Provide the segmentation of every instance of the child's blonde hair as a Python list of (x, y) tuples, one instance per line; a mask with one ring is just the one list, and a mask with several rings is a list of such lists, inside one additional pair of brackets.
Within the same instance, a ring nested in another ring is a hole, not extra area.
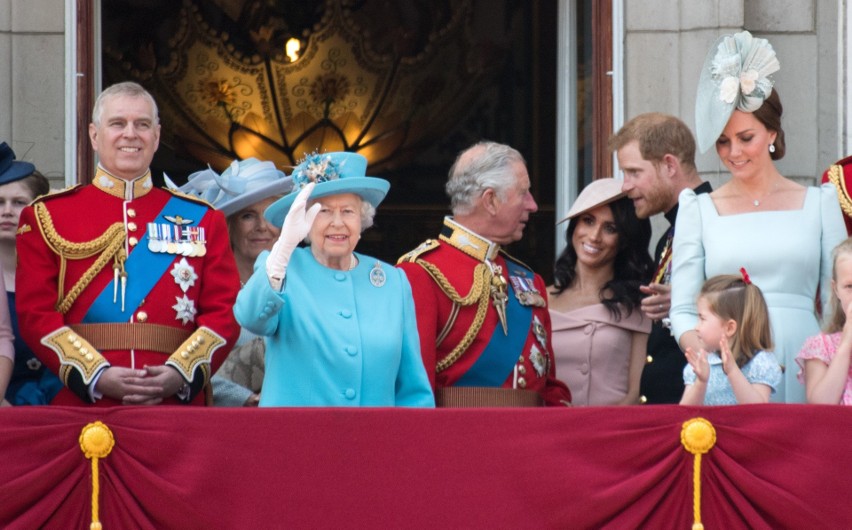
[(758, 351), (771, 351), (773, 346), (769, 315), (767, 305), (760, 289), (749, 281), (745, 281), (746, 275), (717, 275), (709, 279), (704, 283), (699, 296), (705, 299), (711, 311), (724, 320), (733, 319), (737, 324), (737, 330), (730, 345), (731, 351), (739, 367), (743, 366), (751, 360)]
[[(833, 333), (841, 331), (846, 321), (845, 311), (840, 302), (834, 289), (831, 289), (830, 304), (831, 318), (823, 330), (827, 333)], [(836, 283), (837, 279), (837, 260), (842, 255), (848, 254), (852, 255), (852, 238), (848, 238), (832, 249), (832, 278)]]

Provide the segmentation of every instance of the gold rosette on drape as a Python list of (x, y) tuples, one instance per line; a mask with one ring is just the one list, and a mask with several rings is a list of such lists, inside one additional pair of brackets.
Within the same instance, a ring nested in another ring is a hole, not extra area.
[(692, 528), (694, 530), (704, 530), (701, 521), (700, 484), (701, 455), (707, 453), (716, 443), (716, 433), (714, 427), (708, 420), (698, 417), (684, 422), (681, 433), (681, 442), (685, 449), (694, 455), (693, 474), (693, 486), (694, 490), (693, 499), (694, 522)]
[(96, 421), (85, 426), (82, 430), (79, 439), (81, 449), (86, 458), (92, 460), (92, 521), (90, 525), (90, 530), (101, 530), (102, 526), (99, 520), (99, 477), (98, 460), (109, 455), (115, 443), (114, 437), (110, 429), (100, 421)]

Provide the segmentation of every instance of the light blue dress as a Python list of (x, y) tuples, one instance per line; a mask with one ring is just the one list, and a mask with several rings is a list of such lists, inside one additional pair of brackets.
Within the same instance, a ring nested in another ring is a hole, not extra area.
[(818, 188), (808, 187), (802, 209), (787, 211), (763, 211), (719, 216), (709, 194), (696, 195), (692, 190), (685, 190), (680, 194), (673, 248), (671, 321), (674, 334), (677, 339), (686, 331), (693, 329), (697, 321), (696, 300), (701, 287), (707, 278), (720, 274), (739, 274), (740, 267), (745, 267), (753, 283), (761, 289), (769, 308), (775, 356), (784, 368), (784, 378), (772, 400), (777, 402), (802, 403), (806, 400), (804, 387), (797, 381), (795, 358), (806, 338), (819, 333), (819, 324), (815, 312), (817, 290), (820, 286), (824, 312), (828, 307), (832, 264), (831, 250), (847, 236), (834, 185), (825, 184)]
[(274, 291), (268, 281), (265, 268), (268, 251), (261, 252), (255, 264), (255, 271), (238, 296), (234, 312), (239, 323), (250, 331), (266, 338), (266, 367), (259, 406), (397, 406), (434, 407), (434, 396), (421, 358), (413, 299), (409, 283), (401, 270), (364, 255), (356, 254), (359, 263), (351, 272), (325, 268), (316, 261), (309, 248), (297, 248), (291, 257), (282, 293)]
[[(723, 369), (722, 360), (719, 354), (715, 352), (710, 352), (707, 357), (710, 371), (703, 405), (734, 405), (738, 403), (729, 380)], [(764, 352), (760, 351), (750, 361), (741, 368), (743, 375), (750, 384), (765, 384), (771, 388), (773, 395), (782, 379), (781, 368), (773, 352)], [(691, 365), (687, 364), (683, 373), (683, 378), (686, 385), (695, 384), (696, 376)]]

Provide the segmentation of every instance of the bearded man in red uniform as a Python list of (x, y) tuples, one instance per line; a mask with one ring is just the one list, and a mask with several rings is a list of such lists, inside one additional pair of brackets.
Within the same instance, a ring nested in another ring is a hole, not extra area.
[(43, 363), (60, 376), (65, 386), (51, 404), (108, 406), (121, 404), (204, 403), (209, 378), (225, 358), (240, 331), (231, 311), (240, 285), (223, 215), (202, 201), (153, 187), (149, 166), (159, 143), (160, 127), (155, 99), (137, 83), (120, 83), (107, 88), (96, 100), (89, 130), (90, 141), (100, 160), (91, 185), (73, 187), (38, 199), (21, 213), (17, 239), (19, 263), (28, 271), (16, 285), (20, 328), (24, 339)]
[(551, 328), (544, 281), (528, 267), (504, 252), (500, 247), (521, 239), (529, 215), (538, 210), (530, 191), (530, 182), (523, 156), (510, 146), (483, 141), (462, 152), (453, 165), (446, 188), (454, 216), (445, 218), (439, 238), (428, 240), (401, 258), (398, 264), (406, 273), (412, 287), (424, 363), (434, 389), (437, 406), (509, 406), (568, 405), (571, 399), (569, 389), (556, 378), (551, 345)]

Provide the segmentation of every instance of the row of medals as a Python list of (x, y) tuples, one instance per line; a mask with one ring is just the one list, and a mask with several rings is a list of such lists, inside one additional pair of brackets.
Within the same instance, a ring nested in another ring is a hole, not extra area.
[(155, 253), (163, 253), (193, 257), (203, 257), (206, 253), (205, 228), (196, 226), (186, 227), (177, 225), (154, 223), (148, 223), (148, 249)]

